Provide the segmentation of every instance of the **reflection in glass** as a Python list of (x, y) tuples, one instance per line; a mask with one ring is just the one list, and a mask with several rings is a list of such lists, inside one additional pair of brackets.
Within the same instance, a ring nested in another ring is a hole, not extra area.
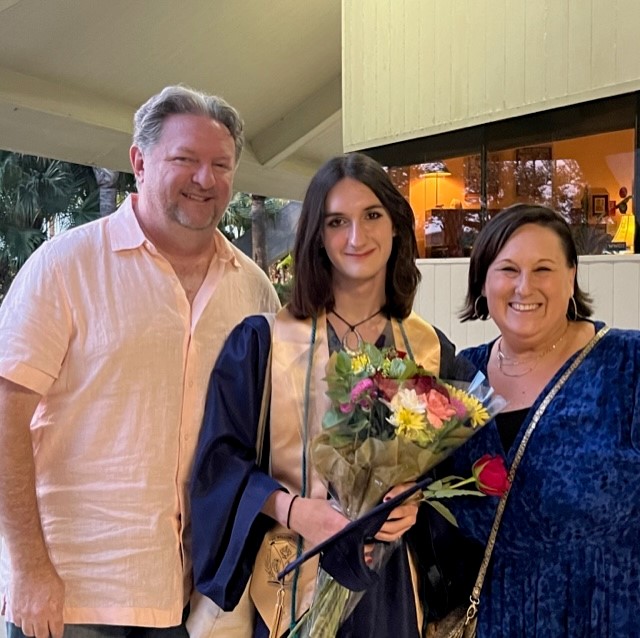
[[(515, 203), (536, 203), (549, 206), (560, 212), (571, 225), (581, 254), (632, 252), (635, 230), (634, 206), (632, 197), (634, 133), (633, 128), (535, 145), (494, 150), (487, 153), (487, 164), (483, 172), (480, 154), (444, 158), (440, 161), (389, 168), (391, 177), (412, 206), (416, 219), (416, 236), (421, 257), (457, 257), (468, 256), (478, 231), (487, 220), (504, 208)], [(445, 165), (447, 178), (439, 179), (428, 167)], [(483, 175), (486, 180), (486, 205), (482, 207)]]

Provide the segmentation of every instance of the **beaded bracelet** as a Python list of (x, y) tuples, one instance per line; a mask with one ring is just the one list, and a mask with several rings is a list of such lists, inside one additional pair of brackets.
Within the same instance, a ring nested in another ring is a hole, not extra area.
[(291, 500), (289, 504), (288, 509), (286, 521), (286, 527), (291, 530), (290, 525), (290, 520), (292, 509), (293, 504), (295, 500), (300, 496), (298, 495), (294, 495)]

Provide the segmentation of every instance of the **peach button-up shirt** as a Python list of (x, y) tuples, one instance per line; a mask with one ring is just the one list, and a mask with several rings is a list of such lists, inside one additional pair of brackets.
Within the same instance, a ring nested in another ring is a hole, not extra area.
[[(173, 268), (144, 235), (133, 211), (132, 196), (112, 215), (63, 234), (44, 244), (24, 266), (0, 309), (0, 376), (43, 395), (31, 424), (39, 510), (46, 542), (53, 562), (66, 586), (64, 622), (166, 627), (179, 624), (191, 590), (188, 483), (202, 417), (210, 371), (228, 332), (246, 315), (276, 310), (279, 304), (272, 286), (259, 268), (220, 235), (216, 235), (216, 256), (191, 307)], [(1, 566), (5, 586), (11, 576), (5, 548)]]

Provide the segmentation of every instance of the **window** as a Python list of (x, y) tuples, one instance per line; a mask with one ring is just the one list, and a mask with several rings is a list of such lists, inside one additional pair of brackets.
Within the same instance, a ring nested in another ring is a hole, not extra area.
[(389, 168), (391, 178), (411, 204), (416, 218), (416, 236), (421, 257), (439, 258), (468, 256), (478, 232), (487, 220), (502, 209), (517, 202), (539, 203), (555, 209), (571, 224), (580, 254), (639, 252), (636, 237), (633, 193), (636, 173), (637, 135), (635, 124), (640, 94), (631, 94), (536, 114), (366, 151)]

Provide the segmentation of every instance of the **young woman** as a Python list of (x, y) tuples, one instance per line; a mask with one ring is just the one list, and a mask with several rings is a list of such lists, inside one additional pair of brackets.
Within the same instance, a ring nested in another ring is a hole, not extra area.
[[(274, 576), (301, 551), (326, 539), (349, 522), (327, 499), (327, 489), (312, 470), (306, 445), (320, 430), (322, 417), (328, 406), (324, 376), (330, 353), (343, 347), (357, 349), (363, 341), (410, 351), (426, 368), (447, 378), (455, 350), (445, 337), (411, 311), (420, 276), (415, 262), (417, 255), (413, 211), (378, 164), (363, 154), (350, 154), (329, 160), (312, 179), (304, 200), (294, 250), (294, 285), (291, 302), (277, 316), (272, 330), (265, 316), (249, 317), (230, 336), (212, 375), (192, 486), (194, 565), (197, 588), (224, 609), (232, 609), (239, 602), (251, 573), (251, 596), (258, 610), (255, 636), (266, 636), (272, 619), (279, 587)], [(401, 542), (377, 579), (337, 635), (372, 637), (416, 638), (422, 634), (424, 618), (419, 592), (420, 571), (406, 544)], [(313, 597), (318, 562), (309, 561), (287, 586), (282, 634), (306, 611)], [(414, 503), (397, 506), (375, 537), (382, 542), (394, 541), (403, 537), (416, 521), (418, 506)], [(261, 401), (266, 378), (271, 381), (269, 424), (264, 440), (262, 465), (257, 457)], [(404, 488), (399, 486), (388, 493), (392, 496)]]

